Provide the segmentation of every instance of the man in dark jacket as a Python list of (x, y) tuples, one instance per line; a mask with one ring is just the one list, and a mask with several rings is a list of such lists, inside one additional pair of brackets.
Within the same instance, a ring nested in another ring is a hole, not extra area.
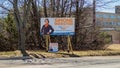
[(49, 25), (49, 20), (47, 19), (45, 19), (45, 23), (42, 27), (41, 31), (42, 35), (48, 35), (54, 32), (54, 30), (50, 24)]

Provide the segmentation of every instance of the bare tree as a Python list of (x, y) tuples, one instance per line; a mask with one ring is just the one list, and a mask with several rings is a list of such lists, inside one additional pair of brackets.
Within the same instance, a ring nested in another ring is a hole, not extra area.
[(14, 14), (14, 18), (15, 18), (18, 29), (18, 32), (19, 36), (18, 34), (19, 38), (19, 42), (18, 40), (19, 44), (19, 48), (21, 52), (23, 55), (24, 56), (28, 56), (28, 55), (25, 49), (25, 38), (26, 40), (25, 36), (26, 28), (26, 24), (27, 22), (30, 9), (30, 7), (32, 0), (24, 0), (24, 11), (23, 9), (24, 12), (23, 17), (24, 17), (22, 20), (22, 16), (21, 18), (20, 13), (18, 5), (18, 0), (13, 0), (13, 4)]

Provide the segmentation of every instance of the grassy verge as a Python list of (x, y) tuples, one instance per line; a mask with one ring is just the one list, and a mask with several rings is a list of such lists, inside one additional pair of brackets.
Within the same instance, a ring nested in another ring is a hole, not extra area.
[[(88, 56), (107, 56), (120, 55), (120, 45), (114, 44), (112, 45), (111, 45), (105, 50), (95, 50), (81, 51), (74, 51), (74, 54), (65, 52), (64, 51), (60, 51), (56, 53), (51, 53), (43, 51), (26, 51), (30, 54), (33, 54), (42, 55), (48, 58), (54, 58), (58, 57), (56, 58), (65, 57), (75, 57)], [(10, 51), (8, 52), (0, 52), (0, 57), (14, 57), (21, 56), (21, 55), (20, 51)]]
[(16, 56), (14, 57), (20, 56), (21, 56), (21, 55), (20, 51), (16, 50), (18, 51), (10, 51), (0, 52), (0, 57), (13, 57)]
[(91, 50), (87, 50), (89, 51), (74, 51), (74, 54), (61, 51), (57, 53), (51, 53), (45, 52), (41, 51), (43, 52), (39, 51), (29, 51), (29, 53), (35, 53), (39, 55), (40, 54), (45, 56), (46, 57), (51, 58), (49, 57), (54, 58), (59, 57), (57, 58), (64, 57), (78, 57), (91, 56), (107, 56), (120, 55), (120, 51), (104, 50), (93, 50), (95, 51)]

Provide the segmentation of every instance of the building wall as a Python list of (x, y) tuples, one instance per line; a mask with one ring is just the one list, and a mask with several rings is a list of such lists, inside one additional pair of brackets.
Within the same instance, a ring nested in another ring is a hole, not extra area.
[(112, 13), (98, 12), (96, 14), (96, 22), (97, 26), (101, 28), (101, 30), (106, 32), (111, 35), (112, 35), (112, 42), (117, 44), (120, 43), (120, 15), (118, 14)]
[(120, 42), (120, 32), (116, 31), (107, 31), (108, 34), (112, 36), (112, 43), (119, 44)]
[(97, 23), (99, 27), (106, 28), (114, 28), (112, 27), (116, 28), (120, 27), (120, 15), (112, 13), (107, 13), (101, 12), (97, 12), (96, 15), (96, 23)]
[(115, 12), (116, 14), (120, 14), (120, 6), (115, 6)]

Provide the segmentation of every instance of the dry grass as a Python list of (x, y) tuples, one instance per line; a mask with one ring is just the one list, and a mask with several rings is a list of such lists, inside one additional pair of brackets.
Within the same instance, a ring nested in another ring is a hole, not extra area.
[(21, 56), (21, 55), (20, 51), (16, 50), (18, 51), (12, 51), (0, 52), (0, 57), (12, 57), (17, 56), (15, 57), (20, 56)]
[(114, 50), (120, 50), (120, 44), (113, 44), (109, 45), (107, 49)]
[[(111, 44), (111, 46), (110, 44), (106, 50), (95, 50), (81, 51), (74, 51), (74, 54), (65, 52), (64, 51), (60, 51), (56, 53), (51, 53), (43, 51), (26, 51), (30, 54), (35, 54), (42, 55), (48, 58), (54, 58), (58, 57), (56, 58), (65, 57), (75, 57), (88, 56), (105, 56), (116, 55), (120, 55), (120, 44)], [(10, 51), (8, 52), (0, 52), (0, 57), (14, 57), (21, 56), (21, 55), (20, 51)]]
[(111, 46), (110, 44), (106, 50), (95, 50), (81, 51), (74, 51), (74, 55), (73, 55), (70, 53), (65, 52), (61, 51), (57, 53), (50, 53), (42, 51), (29, 51), (29, 53), (35, 53), (44, 55), (46, 57), (71, 57), (78, 56), (76, 57), (87, 56), (107, 56), (116, 55), (120, 55), (120, 44), (111, 44)]

